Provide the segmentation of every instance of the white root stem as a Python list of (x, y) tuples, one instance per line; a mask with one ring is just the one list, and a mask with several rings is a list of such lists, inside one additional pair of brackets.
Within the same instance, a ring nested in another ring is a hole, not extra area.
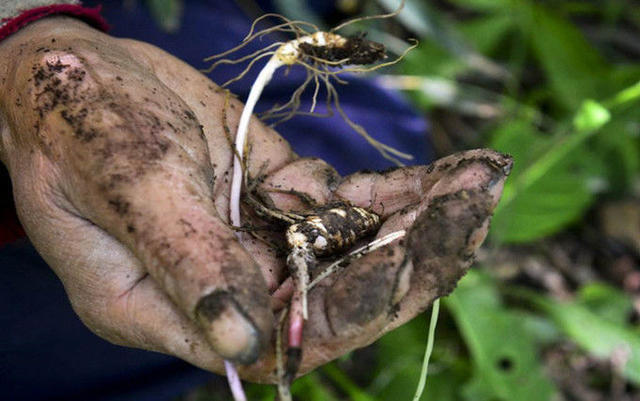
[[(264, 88), (271, 79), (276, 69), (284, 64), (276, 57), (272, 56), (260, 72), (252, 87), (240, 118), (235, 143), (235, 152), (233, 164), (233, 174), (230, 198), (230, 218), (232, 226), (241, 227), (240, 208), (240, 197), (243, 181), (243, 162), (248, 134), (248, 129), (251, 117), (256, 104)], [(239, 236), (239, 232), (235, 233)]]
[[(242, 224), (240, 214), (240, 197), (243, 181), (243, 162), (248, 134), (248, 129), (253, 110), (264, 88), (271, 79), (275, 70), (283, 64), (276, 57), (271, 57), (265, 66), (260, 72), (251, 90), (240, 118), (238, 129), (235, 141), (235, 150), (233, 164), (233, 175), (230, 198), (230, 218), (232, 226), (241, 227)], [(246, 401), (246, 397), (236, 370), (232, 363), (225, 360), (224, 363), (228, 381), (235, 401)], [(242, 233), (236, 230), (236, 236), (240, 239)]]
[(224, 363), (228, 384), (233, 396), (234, 401), (247, 401), (247, 399), (243, 389), (242, 384), (236, 369), (233, 364), (229, 361), (225, 360)]

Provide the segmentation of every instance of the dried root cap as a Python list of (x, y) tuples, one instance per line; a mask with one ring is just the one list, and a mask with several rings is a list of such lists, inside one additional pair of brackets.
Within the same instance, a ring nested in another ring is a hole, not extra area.
[(386, 58), (385, 48), (382, 44), (365, 39), (363, 34), (346, 37), (333, 33), (325, 32), (316, 32), (316, 33), (299, 38), (286, 43), (277, 50), (276, 55), (281, 62), (287, 65), (292, 65), (302, 58), (305, 57), (323, 61), (330, 64), (343, 65), (349, 64), (356, 65), (364, 65), (373, 63)]

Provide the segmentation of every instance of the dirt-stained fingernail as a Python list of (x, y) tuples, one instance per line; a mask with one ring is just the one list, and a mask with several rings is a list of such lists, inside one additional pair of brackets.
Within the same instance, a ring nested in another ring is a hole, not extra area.
[(224, 358), (228, 360), (242, 364), (250, 364), (256, 361), (260, 352), (260, 334), (255, 325), (228, 291), (222, 290), (217, 290), (200, 299), (196, 308), (196, 316), (214, 350)]
[[(486, 159), (487, 164), (493, 168), (494, 172), (491, 179), (486, 187), (493, 189), (499, 199), (502, 192), (502, 185), (495, 185), (498, 184), (504, 184), (505, 179), (509, 176), (513, 165), (513, 158), (509, 155), (497, 153), (496, 157), (493, 159)], [(494, 188), (497, 186), (499, 188)]]

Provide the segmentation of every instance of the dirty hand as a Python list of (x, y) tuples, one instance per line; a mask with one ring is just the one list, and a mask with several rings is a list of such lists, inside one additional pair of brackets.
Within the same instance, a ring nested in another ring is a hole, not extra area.
[[(1, 107), (0, 158), (10, 171), (19, 216), (33, 244), (61, 279), (77, 314), (96, 334), (114, 343), (172, 354), (208, 370), (222, 372), (222, 357), (246, 364), (239, 369), (244, 378), (257, 381), (274, 381), (273, 333), (276, 325), (273, 312), (286, 302), (278, 288), (287, 276), (283, 256), (247, 233), (237, 242), (234, 230), (227, 225), (229, 182), (232, 155), (225, 134), (225, 120), (233, 132), (243, 105), (231, 98), (225, 108), (226, 94), (197, 71), (153, 46), (129, 40), (114, 39), (68, 17), (52, 17), (32, 24), (0, 44)], [(483, 239), (511, 162), (506, 156), (483, 150), (454, 155), (426, 167), (414, 167), (383, 173), (360, 173), (341, 179), (331, 167), (317, 159), (297, 159), (283, 139), (254, 119), (250, 128), (249, 175), (265, 174), (259, 189), (281, 210), (305, 208), (299, 197), (277, 191), (283, 189), (301, 191), (321, 204), (337, 198), (378, 212), (385, 219), (378, 236), (400, 229), (409, 230), (403, 239), (369, 254), (319, 284), (309, 293), (309, 318), (305, 330), (302, 371), (306, 371), (370, 342), (424, 310), (435, 298), (449, 293), (469, 266), (474, 252)]]

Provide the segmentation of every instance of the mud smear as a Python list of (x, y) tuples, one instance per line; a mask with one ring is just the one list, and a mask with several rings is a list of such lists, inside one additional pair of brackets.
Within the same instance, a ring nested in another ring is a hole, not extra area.
[[(473, 260), (473, 250), (468, 242), (475, 232), (480, 229), (491, 215), (493, 198), (485, 191), (474, 191), (462, 190), (457, 192), (441, 196), (433, 199), (427, 210), (420, 215), (412, 227), (408, 237), (408, 252), (413, 262), (417, 277), (429, 278), (430, 284), (418, 288), (435, 288), (438, 296), (443, 296), (451, 292), (455, 287), (457, 282), (467, 270)], [(429, 273), (419, 272), (426, 269)]]

